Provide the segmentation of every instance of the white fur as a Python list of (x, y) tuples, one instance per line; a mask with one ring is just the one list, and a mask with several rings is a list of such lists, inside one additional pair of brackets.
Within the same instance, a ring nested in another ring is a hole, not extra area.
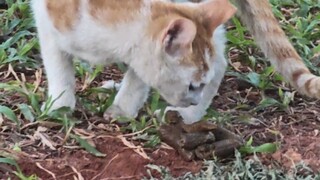
[(74, 95), (75, 87), (75, 80), (73, 66), (70, 56), (62, 51), (60, 49), (56, 42), (55, 37), (53, 34), (53, 27), (51, 23), (49, 23), (49, 18), (47, 13), (45, 10), (45, 1), (40, 1), (36, 0), (32, 2), (32, 3), (38, 29), (38, 34), (41, 46), (41, 52), (43, 60), (44, 65), (46, 68), (48, 83), (49, 94), (54, 100), (60, 96), (59, 100), (58, 98), (53, 105), (52, 109), (56, 109), (63, 106), (67, 106), (73, 108), (75, 107), (76, 100)]
[[(150, 15), (150, 4), (153, 1), (145, 0), (145, 4), (133, 21), (122, 23), (109, 27), (98, 22), (88, 13), (87, 4), (87, 0), (81, 0), (81, 18), (72, 30), (67, 32), (59, 32), (53, 25), (46, 11), (45, 1), (41, 0), (33, 0), (32, 4), (40, 41), (41, 48), (41, 52), (47, 75), (49, 90), (48, 94), (55, 99), (62, 95), (54, 104), (52, 109), (56, 109), (63, 106), (74, 108), (76, 101), (74, 93), (75, 85), (75, 80), (72, 62), (72, 56), (76, 56), (93, 64), (107, 64), (119, 61), (128, 64), (130, 68), (125, 76), (119, 91), (112, 106), (108, 109), (106, 113), (112, 116), (124, 116), (135, 117), (147, 98), (149, 87), (157, 89), (164, 98), (171, 104), (188, 108), (177, 108), (184, 118), (187, 123), (198, 121), (205, 113), (206, 109), (210, 104), (212, 99), (216, 93), (224, 73), (227, 62), (224, 57), (225, 40), (223, 27), (219, 27), (214, 33), (215, 57), (210, 57), (207, 52), (206, 56), (207, 63), (213, 61), (210, 65), (210, 70), (198, 84), (203, 83), (208, 84), (200, 93), (193, 93), (188, 90), (190, 83), (192, 83), (196, 67), (185, 68), (180, 65), (179, 57), (170, 56), (164, 52), (161, 42), (153, 41), (146, 36), (146, 28)], [(189, 106), (193, 103), (199, 104), (196, 106)]]
[(119, 90), (121, 86), (121, 83), (117, 83), (113, 80), (109, 80), (102, 83), (104, 84), (100, 87), (102, 88), (109, 89), (114, 89)]
[(211, 103), (213, 98), (217, 93), (218, 89), (223, 78), (228, 64), (224, 54), (226, 38), (225, 37), (225, 30), (223, 26), (219, 26), (215, 31), (213, 35), (212, 41), (214, 45), (216, 55), (213, 58), (213, 62), (210, 68), (213, 68), (207, 76), (211, 78), (209, 84), (205, 86), (202, 97), (201, 98), (200, 103), (195, 106), (191, 106), (183, 108), (181, 107), (173, 107), (171, 106), (166, 108), (165, 113), (169, 110), (174, 110), (179, 112), (183, 119), (185, 123), (190, 124), (199, 121), (206, 113), (207, 108), (209, 107)]

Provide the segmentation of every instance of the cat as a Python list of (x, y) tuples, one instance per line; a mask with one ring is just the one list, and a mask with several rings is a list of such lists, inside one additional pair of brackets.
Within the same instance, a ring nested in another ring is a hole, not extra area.
[[(136, 117), (138, 111), (146, 100), (150, 87), (156, 89), (167, 102), (173, 106), (165, 109), (178, 111), (182, 116), (185, 123), (189, 124), (200, 120), (204, 115), (219, 87), (227, 66), (227, 61), (225, 57), (225, 31), (222, 24), (232, 17), (237, 9), (227, 0), (210, 0), (198, 3), (175, 3), (163, 0), (71, 0), (67, 1), (57, 0), (53, 1), (45, 0), (41, 1), (33, 0), (32, 4), (40, 41), (41, 52), (47, 75), (49, 90), (48, 94), (54, 98), (61, 96), (53, 105), (52, 110), (64, 106), (75, 108), (75, 99), (74, 90), (75, 82), (72, 64), (72, 56), (76, 56), (95, 64), (105, 64), (112, 63), (116, 60), (126, 63), (129, 67), (113, 103), (104, 114), (105, 118), (121, 116)], [(233, 0), (238, 9), (238, 15), (255, 37), (258, 44), (277, 70), (301, 92), (312, 97), (319, 97), (320, 81), (318, 77), (311, 74), (284, 34), (273, 14), (268, 0)]]
[(222, 71), (227, 65), (224, 55), (224, 45), (225, 41), (223, 24), (235, 14), (236, 8), (227, 0), (211, 0), (198, 4), (192, 3), (182, 4), (161, 0), (35, 0), (31, 0), (31, 6), (33, 11), (38, 34), (42, 57), (48, 82), (48, 96), (55, 100), (50, 110), (66, 106), (74, 109), (76, 104), (75, 93), (75, 80), (72, 57), (77, 57), (85, 60), (93, 64), (108, 64), (116, 62), (123, 62), (129, 66), (122, 83), (113, 103), (104, 114), (104, 118), (123, 116), (136, 117), (138, 111), (143, 105), (147, 98), (150, 87), (155, 88), (169, 104), (178, 107), (187, 107), (191, 105), (196, 105), (200, 102), (202, 93), (207, 90), (206, 86), (211, 83), (217, 86), (216, 79), (222, 79)]
[[(305, 65), (279, 25), (278, 21), (274, 16), (270, 3), (266, 0), (231, 0), (237, 8), (237, 15), (254, 37), (257, 43), (276, 70), (294, 87), (301, 93), (314, 98), (320, 98), (320, 77), (313, 75)], [(216, 94), (223, 76), (225, 67), (222, 65), (220, 71), (216, 71), (215, 78), (204, 90), (202, 97), (198, 105), (186, 107), (169, 107), (164, 111), (173, 110), (178, 111), (182, 116), (185, 122), (190, 124), (198, 121), (206, 114), (206, 110), (210, 105), (213, 98)], [(186, 2), (187, 0), (171, 0), (174, 2)], [(188, 0), (193, 2), (201, 2), (205, 0)]]

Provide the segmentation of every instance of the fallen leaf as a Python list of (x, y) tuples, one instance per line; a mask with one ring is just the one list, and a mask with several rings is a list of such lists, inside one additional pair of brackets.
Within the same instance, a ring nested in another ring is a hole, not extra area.
[(285, 152), (283, 156), (285, 159), (286, 157), (286, 161), (284, 163), (285, 166), (289, 168), (296, 166), (294, 165), (302, 161), (302, 155), (299, 153), (295, 151), (291, 148)]
[(47, 128), (40, 126), (39, 126), (33, 136), (36, 139), (41, 140), (42, 144), (49, 147), (52, 150), (56, 150), (55, 146), (57, 145), (57, 144), (50, 140), (47, 136), (45, 132), (47, 131)]
[(144, 150), (141, 146), (137, 146), (132, 143), (129, 142), (124, 136), (120, 135), (118, 136), (117, 136), (123, 143), (125, 145), (131, 149), (145, 159), (151, 160), (151, 158), (146, 154)]

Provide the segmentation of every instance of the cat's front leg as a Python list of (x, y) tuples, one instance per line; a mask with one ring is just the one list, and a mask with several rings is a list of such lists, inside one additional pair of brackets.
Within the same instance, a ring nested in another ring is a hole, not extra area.
[(126, 73), (122, 82), (121, 85), (119, 92), (117, 94), (113, 103), (107, 110), (104, 114), (104, 119), (116, 118), (121, 116), (133, 118), (137, 116), (139, 109), (142, 107), (148, 96), (149, 89), (150, 89), (136, 74), (132, 69), (129, 69)]
[[(53, 35), (47, 31), (42, 29), (42, 26), (38, 27), (39, 37), (41, 48), (41, 53), (46, 73), (48, 84), (48, 97), (51, 97), (54, 102), (51, 107), (49, 111), (57, 109), (61, 107), (69, 107), (74, 110), (76, 102), (75, 95), (75, 81), (74, 70), (71, 56), (61, 50), (56, 43), (55, 39)], [(44, 106), (42, 108), (44, 111)]]

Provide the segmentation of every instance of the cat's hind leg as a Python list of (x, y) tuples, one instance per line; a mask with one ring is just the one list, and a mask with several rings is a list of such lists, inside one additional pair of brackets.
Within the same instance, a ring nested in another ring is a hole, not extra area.
[(121, 86), (118, 93), (117, 94), (113, 103), (107, 110), (104, 114), (104, 119), (116, 118), (121, 116), (133, 118), (137, 116), (139, 109), (142, 107), (148, 96), (149, 89), (150, 89), (136, 74), (132, 69), (128, 69), (121, 83)]
[(49, 110), (57, 109), (61, 107), (69, 107), (74, 110), (76, 102), (75, 93), (75, 78), (72, 57), (66, 53), (61, 50), (58, 46), (53, 35), (49, 31), (43, 30), (39, 25), (38, 31), (41, 49), (41, 53), (46, 73), (47, 80), (48, 86), (48, 97), (51, 97), (54, 102)]

